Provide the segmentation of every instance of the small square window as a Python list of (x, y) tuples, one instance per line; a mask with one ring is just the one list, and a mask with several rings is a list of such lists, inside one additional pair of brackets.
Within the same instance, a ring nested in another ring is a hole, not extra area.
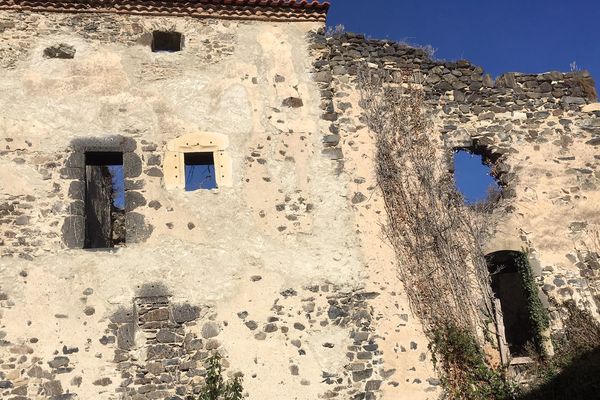
[(201, 153), (184, 153), (185, 175), (185, 191), (193, 191), (201, 189), (213, 189), (217, 188), (215, 171), (214, 156), (212, 152), (205, 152)]
[(153, 34), (152, 43), (151, 47), (153, 52), (174, 52), (181, 51), (183, 44), (183, 36), (181, 33), (172, 31), (154, 31)]

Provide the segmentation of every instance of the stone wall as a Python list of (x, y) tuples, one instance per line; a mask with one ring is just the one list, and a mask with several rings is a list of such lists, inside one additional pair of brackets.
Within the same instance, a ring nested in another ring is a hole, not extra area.
[(361, 116), (358, 76), (360, 70), (381, 76), (398, 71), (410, 76), (423, 87), (434, 124), (433, 133), (440, 142), (440, 152), (450, 159), (455, 149), (467, 149), (484, 156), (502, 188), (503, 198), (498, 208), (507, 213), (501, 222), (495, 236), (487, 245), (489, 251), (529, 249), (531, 262), (540, 287), (542, 300), (551, 311), (554, 331), (562, 327), (561, 303), (571, 299), (597, 316), (600, 305), (600, 273), (598, 261), (600, 220), (599, 216), (600, 108), (594, 83), (587, 70), (567, 73), (551, 72), (536, 74), (506, 73), (494, 81), (483, 69), (464, 60), (452, 62), (434, 60), (424, 50), (393, 42), (367, 39), (361, 35), (347, 33), (330, 37), (314, 36), (311, 48), (317, 57), (315, 79), (320, 87), (325, 118), (331, 121), (323, 152), (329, 154), (335, 152), (338, 159), (373, 156), (364, 150), (375, 139), (367, 131)]
[[(497, 247), (531, 247), (541, 285), (551, 301), (575, 298), (581, 306), (595, 307), (598, 268), (591, 235), (597, 225), (598, 107), (590, 102), (593, 86), (586, 74), (507, 75), (494, 83), (468, 62), (444, 63), (430, 60), (422, 50), (352, 35), (329, 38), (317, 35), (321, 23), (286, 23), (164, 17), (0, 11), (0, 92), (0, 188), (0, 391), (8, 399), (121, 399), (185, 398), (201, 388), (207, 355), (218, 350), (224, 357), (227, 375), (243, 374), (248, 399), (288, 398), (435, 399), (441, 392), (420, 323), (411, 312), (401, 283), (397, 281), (395, 256), (380, 230), (387, 218), (373, 172), (374, 136), (362, 124), (355, 73), (365, 60), (371, 70), (414, 70), (422, 74), (444, 152), (456, 147), (483, 148), (497, 164), (510, 216), (498, 232)], [(84, 234), (81, 210), (85, 151), (122, 151), (125, 174), (125, 245), (111, 250), (82, 250)], [(232, 183), (214, 190), (190, 192), (164, 186), (165, 156), (169, 142), (207, 132), (227, 136)], [(152, 53), (149, 41), (153, 30), (176, 30), (185, 36), (183, 52)], [(560, 321), (559, 308), (554, 309), (557, 329)]]
[[(426, 353), (426, 340), (390, 274), (389, 255), (378, 230), (383, 214), (361, 215), (366, 201), (356, 194), (356, 185), (335, 157), (321, 154), (323, 132), (328, 131), (331, 115), (323, 115), (320, 92), (311, 75), (314, 59), (309, 53), (310, 35), (322, 27), (320, 23), (287, 23), (163, 17), (1, 11), (0, 67), (2, 71), (0, 111), (0, 285), (3, 295), (1, 320), (0, 375), (2, 397), (13, 399), (124, 399), (185, 398), (201, 388), (207, 355), (218, 350), (224, 357), (227, 374), (243, 374), (246, 394), (252, 399), (381, 398), (407, 393), (416, 399), (435, 398), (439, 385)], [(122, 151), (125, 177), (125, 245), (112, 249), (82, 250), (85, 234), (83, 213), (85, 152)], [(207, 132), (227, 136), (232, 183), (209, 191), (188, 192), (165, 186), (165, 156), (169, 142)], [(152, 53), (149, 41), (153, 30), (177, 30), (186, 38), (182, 52)]]

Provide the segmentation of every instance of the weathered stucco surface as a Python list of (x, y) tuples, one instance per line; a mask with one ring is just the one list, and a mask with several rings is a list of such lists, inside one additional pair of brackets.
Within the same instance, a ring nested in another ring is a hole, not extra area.
[[(532, 248), (538, 279), (553, 312), (553, 329), (560, 329), (560, 302), (571, 298), (597, 314), (599, 261), (592, 256), (594, 230), (600, 225), (598, 189), (600, 111), (576, 81), (586, 76), (507, 77), (495, 83), (469, 63), (436, 63), (421, 51), (351, 35), (326, 39), (315, 34), (321, 24), (226, 21), (202, 19), (113, 15), (21, 13), (2, 11), (0, 15), (0, 248), (0, 390), (3, 397), (19, 399), (147, 399), (184, 398), (202, 385), (203, 362), (210, 350), (224, 353), (228, 373), (242, 372), (249, 399), (435, 399), (441, 393), (420, 324), (411, 313), (397, 275), (395, 254), (381, 233), (386, 216), (374, 176), (374, 137), (361, 122), (356, 67), (367, 61), (372, 69), (399, 69), (423, 72), (437, 132), (442, 133), (443, 151), (473, 146), (473, 139), (500, 158), (509, 214), (489, 250)], [(82, 153), (110, 149), (124, 152), (127, 245), (111, 250), (82, 250)], [(165, 187), (165, 175), (174, 173), (163, 157), (175, 139), (207, 132), (227, 136), (232, 182), (216, 190), (191, 192)], [(151, 53), (150, 40), (152, 30), (176, 30), (186, 37), (183, 52)], [(76, 50), (73, 59), (45, 58), (44, 50), (63, 43)]]
[[(392, 256), (380, 239), (380, 213), (364, 219), (353, 202), (356, 184), (328, 157), (323, 157), (321, 94), (312, 78), (313, 56), (309, 55), (309, 32), (319, 29), (320, 24), (218, 21), (180, 18), (2, 12), (0, 104), (1, 166), (0, 286), (3, 294), (1, 319), (3, 395), (33, 398), (163, 398), (188, 394), (202, 382), (202, 361), (208, 350), (221, 349), (231, 367), (227, 371), (244, 373), (244, 387), (252, 399), (284, 398), (303, 399), (337, 396), (341, 398), (372, 396), (385, 386), (398, 391), (404, 386), (426, 398), (438, 389), (425, 381), (435, 376), (425, 356), (426, 344), (404, 303), (378, 293), (395, 290)], [(123, 150), (126, 180), (127, 246), (110, 251), (77, 249), (81, 241), (81, 164), (84, 150)], [(163, 180), (163, 157), (171, 140), (204, 131), (228, 136), (232, 185), (213, 191), (166, 190)], [(176, 30), (185, 35), (185, 50), (175, 53), (151, 53), (148, 35), (155, 29)], [(44, 58), (44, 49), (64, 43), (76, 49), (73, 59)], [(180, 303), (196, 307), (188, 320), (176, 321)], [(406, 354), (401, 362), (383, 363), (382, 358)], [(392, 344), (383, 335), (398, 335)]]

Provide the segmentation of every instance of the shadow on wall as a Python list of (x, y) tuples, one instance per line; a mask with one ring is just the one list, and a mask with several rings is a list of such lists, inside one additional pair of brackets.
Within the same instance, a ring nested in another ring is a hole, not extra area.
[(560, 373), (527, 394), (520, 396), (518, 400), (591, 400), (600, 398), (600, 343), (594, 348), (573, 359), (569, 364), (564, 367)]

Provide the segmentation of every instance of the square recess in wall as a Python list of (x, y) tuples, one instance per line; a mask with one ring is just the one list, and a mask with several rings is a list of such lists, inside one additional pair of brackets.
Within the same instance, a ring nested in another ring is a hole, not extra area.
[(217, 188), (215, 172), (214, 156), (212, 152), (204, 152), (200, 153), (184, 153), (185, 175), (185, 191), (193, 191), (203, 189), (213, 189)]
[(153, 32), (151, 48), (153, 52), (177, 52), (182, 50), (183, 44), (183, 36), (181, 33), (173, 31), (155, 31)]

